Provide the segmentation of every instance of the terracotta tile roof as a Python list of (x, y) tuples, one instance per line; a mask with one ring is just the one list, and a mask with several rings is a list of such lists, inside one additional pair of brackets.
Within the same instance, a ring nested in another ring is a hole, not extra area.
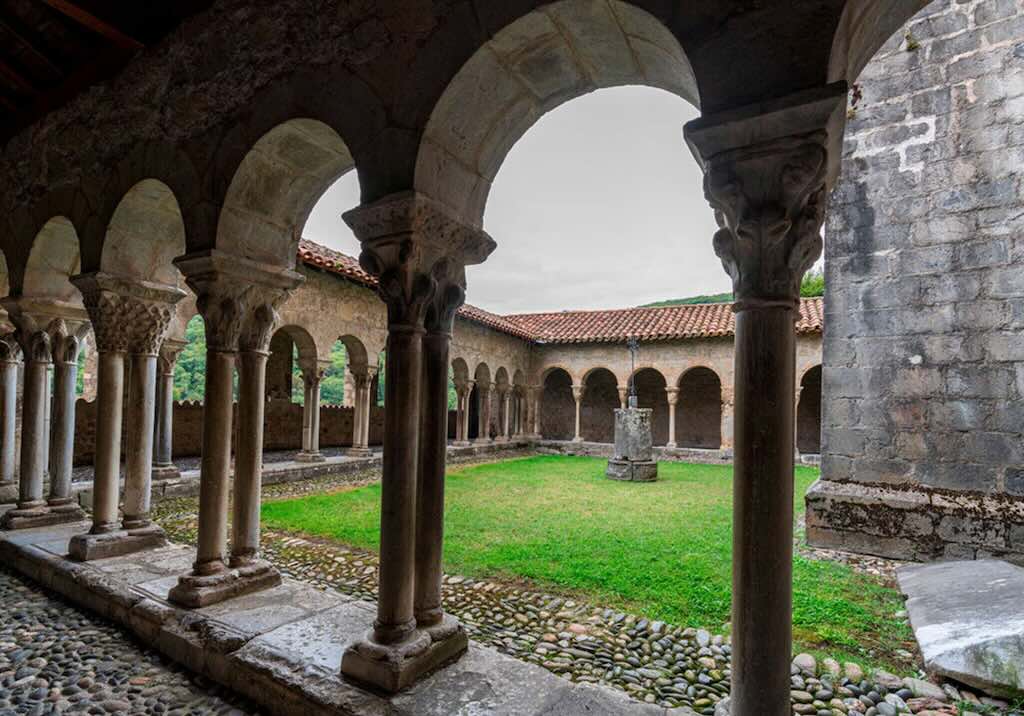
[[(467, 304), (459, 310), (460, 317), (525, 340), (560, 343), (620, 342), (632, 335), (643, 341), (731, 336), (734, 331), (734, 317), (729, 303), (696, 304), (650, 308), (637, 308), (606, 310), (569, 311), (501, 316)], [(298, 257), (304, 264), (322, 269), (371, 288), (376, 288), (377, 280), (362, 269), (355, 258), (304, 239), (299, 244)], [(795, 326), (799, 334), (821, 333), (823, 323), (823, 302), (821, 298), (801, 299), (800, 318)]]

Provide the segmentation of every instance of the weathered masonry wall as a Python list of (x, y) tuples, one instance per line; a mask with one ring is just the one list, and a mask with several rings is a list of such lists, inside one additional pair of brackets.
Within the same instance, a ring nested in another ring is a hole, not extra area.
[(826, 332), (824, 346), (822, 479), (808, 494), (807, 534), (810, 542), (901, 558), (969, 558), (999, 555), (1024, 563), (1024, 273), (1018, 267), (1024, 253), (1024, 9), (1013, 0), (937, 1), (926, 8), (870, 62), (860, 81), (864, 97), (848, 124), (843, 177), (833, 195), (826, 230)]

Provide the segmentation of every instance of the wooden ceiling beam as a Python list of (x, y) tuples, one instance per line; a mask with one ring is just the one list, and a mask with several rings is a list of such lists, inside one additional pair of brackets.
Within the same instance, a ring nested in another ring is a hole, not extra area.
[(39, 64), (45, 67), (55, 80), (62, 78), (64, 73), (47, 55), (37, 48), (33, 42), (28, 38), (28, 33), (24, 30), (14, 26), (14, 23), (8, 19), (0, 18), (0, 31), (5, 32), (24, 48), (29, 55)]
[(69, 0), (41, 0), (47, 5), (90, 30), (102, 36), (119, 48), (130, 50), (138, 50), (144, 47), (142, 43), (124, 33), (112, 25), (95, 16)]
[(28, 80), (4, 60), (0, 58), (0, 76), (9, 81), (20, 91), (33, 96), (38, 93), (37, 88)]

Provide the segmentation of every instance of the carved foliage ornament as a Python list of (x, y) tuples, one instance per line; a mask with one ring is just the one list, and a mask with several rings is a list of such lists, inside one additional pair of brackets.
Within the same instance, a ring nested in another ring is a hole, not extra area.
[(166, 335), (175, 311), (174, 305), (161, 301), (155, 301), (133, 296), (126, 296), (100, 289), (95, 291), (83, 291), (84, 304), (91, 320), (96, 339), (97, 350), (101, 352), (126, 352), (145, 355), (156, 355)]
[(61, 319), (54, 319), (50, 324), (47, 330), (51, 341), (51, 350), (53, 361), (58, 363), (77, 364), (80, 342), (76, 336), (69, 330), (67, 324)]
[(822, 131), (773, 141), (720, 153), (707, 162), (704, 180), (705, 197), (715, 211), (716, 219), (721, 227), (714, 237), (715, 252), (732, 278), (736, 302), (734, 310), (770, 305), (797, 306), (801, 278), (821, 254), (822, 242), (820, 232), (824, 215), (827, 162), (826, 133)]
[(19, 361), (21, 356), (21, 350), (13, 333), (0, 336), (0, 362), (9, 362), (14, 363)]

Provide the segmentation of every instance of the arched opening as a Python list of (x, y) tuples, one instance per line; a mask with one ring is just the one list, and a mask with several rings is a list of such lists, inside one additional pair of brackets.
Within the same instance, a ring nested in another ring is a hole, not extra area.
[(676, 441), (678, 446), (705, 449), (717, 449), (721, 447), (722, 388), (720, 379), (714, 371), (706, 367), (695, 367), (685, 372), (679, 382), (679, 390), (676, 411)]
[(347, 347), (342, 339), (338, 339), (332, 344), (329, 356), (329, 364), (321, 381), (321, 405), (328, 406), (346, 406), (351, 405), (352, 397), (352, 389), (349, 369), (349, 360)]
[(635, 373), (633, 378), (638, 400), (638, 407), (652, 409), (651, 423), (652, 441), (655, 446), (664, 446), (668, 441), (669, 412), (665, 378), (658, 370), (651, 368), (642, 368)]
[(470, 422), (468, 435), (470, 440), (483, 440), (490, 437), (491, 420), (493, 415), (491, 407), (494, 390), (490, 368), (484, 363), (479, 363), (474, 372), (474, 385), (470, 396), (469, 417)]
[(47, 221), (35, 238), (26, 265), (21, 294), (26, 297), (44, 299), (78, 308), (82, 307), (81, 294), (68, 278), (80, 272), (79, 240), (75, 229), (70, 220), (62, 216), (56, 216)]
[(315, 370), (317, 358), (316, 346), (309, 332), (300, 326), (286, 325), (276, 330), (271, 339), (266, 371), (266, 396), (269, 401), (283, 401), (302, 405), (304, 401), (303, 386), (303, 369)]
[(822, 386), (822, 365), (816, 365), (805, 372), (801, 380), (797, 410), (797, 449), (802, 454), (820, 455), (821, 447), (821, 408)]
[(575, 419), (575, 402), (572, 392), (573, 381), (569, 373), (561, 368), (552, 368), (544, 374), (540, 410), (541, 437), (548, 440), (570, 440), (574, 437)]
[(581, 404), (581, 433), (584, 440), (589, 442), (614, 443), (614, 412), (620, 405), (616, 376), (607, 368), (595, 368), (587, 373), (583, 378), (584, 391)]
[(134, 185), (123, 197), (112, 214), (103, 243), (100, 265), (101, 270), (112, 275), (135, 278), (172, 287), (179, 287), (183, 282), (181, 274), (173, 264), (173, 259), (185, 253), (186, 242), (183, 218), (176, 198), (169, 187), (156, 179), (146, 179)]
[(334, 129), (316, 119), (296, 118), (282, 123), (263, 135), (245, 155), (234, 174), (225, 197), (218, 224), (218, 248), (244, 258), (277, 266), (294, 266), (298, 241), (309, 214), (326, 190), (340, 177), (354, 168), (354, 161), (346, 145)]

